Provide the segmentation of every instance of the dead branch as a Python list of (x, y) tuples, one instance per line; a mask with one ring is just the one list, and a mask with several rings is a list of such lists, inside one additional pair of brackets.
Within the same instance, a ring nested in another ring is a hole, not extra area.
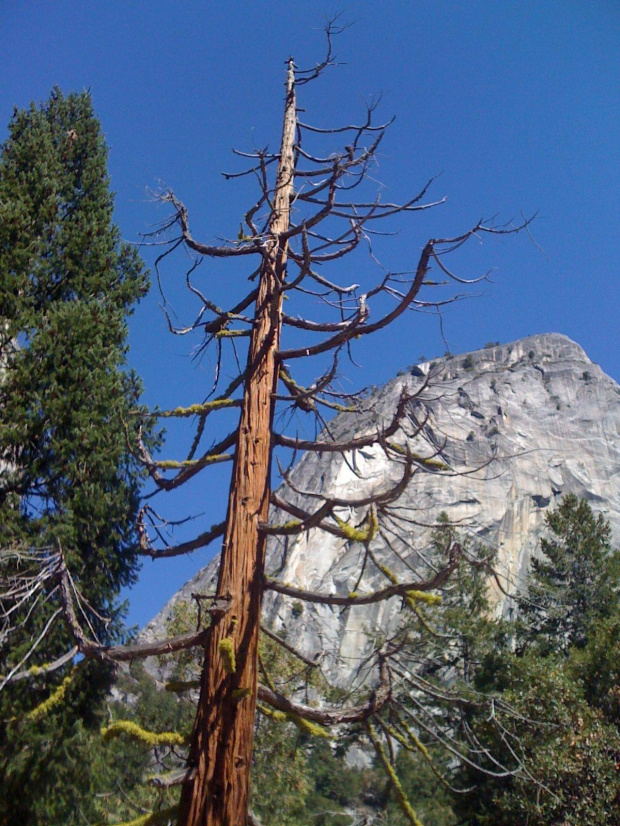
[(339, 507), (355, 509), (372, 505), (379, 507), (395, 501), (402, 495), (412, 478), (415, 458), (407, 451), (405, 458), (402, 477), (396, 484), (376, 493), (357, 499), (344, 499), (337, 497), (326, 497), (322, 494), (311, 491), (307, 491), (296, 486), (292, 481), (289, 473), (281, 472), (285, 485), (298, 494), (305, 497), (322, 499), (331, 508)]
[(290, 597), (304, 601), (326, 605), (341, 605), (345, 606), (364, 605), (375, 603), (397, 596), (406, 597), (411, 591), (428, 592), (442, 587), (459, 564), (459, 559), (455, 556), (443, 570), (430, 580), (396, 584), (384, 588), (368, 594), (351, 594), (344, 596), (323, 594), (293, 587), (268, 577), (265, 578), (265, 587), (269, 589)]
[(225, 521), (212, 526), (209, 530), (202, 533), (196, 538), (174, 545), (168, 545), (163, 548), (153, 548), (149, 540), (146, 528), (142, 520), (138, 525), (140, 553), (153, 559), (168, 558), (190, 553), (196, 550), (207, 546), (216, 539), (223, 535), (225, 528)]
[(26, 670), (11, 674), (9, 682), (13, 683), (25, 680), (33, 681), (40, 676), (52, 673), (63, 667), (72, 661), (79, 652), (79, 647), (76, 645), (52, 662), (39, 666), (32, 667)]
[(403, 299), (391, 312), (386, 314), (383, 318), (373, 324), (367, 325), (361, 324), (341, 332), (321, 343), (308, 348), (300, 348), (281, 351), (279, 355), (281, 361), (306, 356), (314, 355), (325, 352), (343, 344), (355, 335), (366, 335), (381, 329), (391, 323), (403, 313), (417, 295), (423, 283), (428, 270), (429, 260), (436, 242), (430, 240), (426, 245), (421, 256), (414, 279), (409, 290)]
[(384, 428), (367, 435), (355, 437), (345, 442), (327, 441), (314, 441), (288, 437), (282, 434), (274, 433), (274, 444), (296, 450), (310, 450), (320, 452), (346, 452), (369, 446), (387, 439), (394, 435), (398, 430), (405, 415), (409, 404), (415, 398), (404, 389), (391, 422)]
[(195, 769), (185, 767), (180, 769), (164, 773), (164, 774), (150, 776), (147, 780), (148, 784), (161, 789), (166, 789), (174, 787), (183, 783), (192, 778)]
[(286, 697), (264, 686), (258, 686), (258, 698), (272, 707), (289, 714), (297, 715), (307, 720), (327, 726), (334, 726), (349, 723), (361, 722), (376, 713), (390, 700), (391, 692), (390, 679), (386, 654), (381, 650), (378, 654), (379, 678), (379, 683), (367, 702), (359, 705), (347, 708), (316, 708), (291, 701)]
[(112, 660), (118, 662), (127, 661), (127, 662), (152, 656), (158, 656), (175, 653), (179, 651), (204, 645), (206, 637), (206, 628), (195, 632), (161, 640), (150, 642), (140, 643), (123, 646), (96, 646), (89, 643), (85, 649), (80, 648), (81, 653), (85, 656)]
[[(308, 514), (305, 510), (289, 503), (280, 497), (277, 493), (273, 493), (271, 497), (271, 503), (280, 509), (292, 515), (301, 522), (305, 523), (312, 519), (312, 514)], [(342, 529), (337, 526), (321, 520), (316, 526), (322, 530), (343, 539), (348, 539), (347, 535)], [(261, 524), (261, 531), (268, 533), (272, 532), (270, 526), (266, 524)], [(275, 528), (274, 532), (286, 535), (287, 531), (282, 529), (282, 525)], [(297, 525), (293, 525), (291, 533), (295, 534)]]
[(194, 240), (189, 229), (187, 210), (184, 204), (178, 200), (172, 191), (169, 190), (161, 195), (162, 202), (170, 202), (176, 210), (172, 220), (179, 224), (185, 244), (194, 251), (202, 255), (219, 258), (240, 256), (256, 254), (261, 254), (260, 242), (252, 243), (245, 243), (234, 246), (213, 246), (200, 243)]
[[(231, 433), (208, 451), (204, 453), (200, 459), (180, 461), (174, 460), (153, 460), (149, 454), (140, 436), (138, 436), (137, 450), (135, 454), (145, 466), (158, 488), (165, 490), (175, 489), (190, 479), (207, 466), (218, 463), (232, 461), (233, 454), (225, 452), (236, 443), (238, 434), (236, 430)], [(158, 471), (163, 469), (179, 469), (179, 473), (171, 478), (165, 478)]]
[(309, 667), (316, 668), (320, 667), (320, 662), (322, 655), (319, 655), (313, 660), (308, 659), (289, 643), (271, 631), (265, 626), (261, 624), (261, 632), (271, 639)]

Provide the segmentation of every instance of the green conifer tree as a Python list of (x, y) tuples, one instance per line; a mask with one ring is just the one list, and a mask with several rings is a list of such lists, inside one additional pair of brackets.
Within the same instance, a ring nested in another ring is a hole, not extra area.
[(542, 649), (566, 653), (571, 646), (583, 647), (587, 642), (589, 632), (595, 629), (596, 620), (610, 616), (615, 610), (619, 577), (620, 554), (610, 551), (611, 528), (602, 515), (595, 516), (587, 502), (567, 494), (558, 508), (550, 513), (546, 520), (550, 536), (541, 540), (542, 558), (533, 559), (527, 591), (519, 601), (519, 635), (521, 644), (530, 645), (534, 643)]
[[(14, 113), (0, 160), (0, 549), (61, 549), (76, 588), (88, 600), (80, 605), (94, 635), (102, 642), (111, 642), (121, 634), (118, 590), (133, 581), (137, 570), (136, 512), (138, 507), (139, 469), (128, 447), (140, 390), (137, 377), (126, 369), (126, 316), (147, 288), (147, 276), (137, 252), (122, 242), (112, 219), (113, 201), (106, 168), (107, 150), (88, 92), (64, 95), (56, 88), (47, 103)], [(0, 604), (0, 680), (16, 667), (30, 671), (29, 677), (0, 691), (0, 824), (81, 823), (79, 795), (89, 782), (80, 757), (86, 729), (96, 721), (97, 700), (108, 690), (111, 669), (97, 662), (79, 668), (70, 681), (72, 662), (46, 675), (36, 671), (71, 648), (71, 635), (58, 610), (58, 582), (52, 578), (35, 603), (8, 618)], [(33, 715), (32, 711), (64, 683), (59, 703)], [(43, 642), (29, 655), (32, 642), (43, 635)]]
[[(471, 793), (454, 800), (459, 822), (471, 826), (504, 826), (523, 822), (532, 826), (620, 824), (618, 767), (620, 759), (620, 721), (617, 688), (620, 568), (618, 551), (610, 551), (610, 526), (602, 516), (595, 516), (587, 502), (569, 494), (547, 518), (549, 535), (541, 541), (542, 558), (534, 560), (523, 594), (517, 599), (521, 615), (512, 633), (507, 635), (499, 625), (495, 650), (488, 654), (477, 674), (477, 686), (481, 691), (497, 693), (496, 713), (504, 726), (500, 737), (489, 729), (487, 717), (476, 715), (471, 724), (492, 755), (502, 755), (505, 763), (521, 770), (507, 777), (480, 777), (464, 766), (462, 783), (471, 786)], [(513, 639), (516, 651), (506, 640)], [(506, 707), (517, 714), (505, 714)]]

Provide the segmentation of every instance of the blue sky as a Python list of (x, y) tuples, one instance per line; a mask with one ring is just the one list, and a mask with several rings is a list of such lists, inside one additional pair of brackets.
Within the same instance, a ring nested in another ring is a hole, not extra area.
[[(355, 23), (336, 42), (341, 65), (304, 91), (299, 103), (308, 122), (325, 126), (351, 121), (363, 112), (363, 100), (382, 94), (380, 114), (397, 117), (382, 147), (379, 167), (373, 173), (387, 200), (406, 200), (431, 176), (441, 172), (431, 194), (448, 199), (445, 206), (390, 226), (398, 234), (377, 244), (383, 262), (394, 271), (412, 268), (427, 238), (461, 233), (482, 217), (505, 219), (538, 212), (532, 231), (538, 247), (523, 236), (476, 245), (459, 260), (461, 274), (473, 275), (495, 266), (493, 282), (445, 312), (444, 331), (450, 350), (461, 353), (495, 340), (505, 342), (538, 332), (562, 332), (575, 339), (606, 372), (620, 380), (619, 293), (620, 4), (615, 0), (388, 0), (341, 3), (344, 21)], [(278, 145), (283, 95), (284, 62), (291, 53), (299, 65), (313, 65), (323, 52), (322, 23), (335, 7), (323, 2), (215, 2), (146, 0), (95, 2), (5, 0), (1, 5), (0, 116), (2, 135), (14, 107), (46, 98), (55, 83), (65, 90), (90, 88), (110, 149), (110, 172), (116, 196), (116, 218), (126, 239), (136, 241), (166, 216), (151, 193), (169, 185), (188, 206), (194, 235), (203, 241), (235, 236), (252, 194), (245, 183), (226, 183), (219, 172), (242, 168), (229, 150)], [(131, 318), (131, 363), (143, 377), (147, 401), (163, 407), (203, 400), (210, 386), (212, 362), (191, 360), (194, 342), (169, 336), (155, 289)], [(396, 328), (356, 352), (361, 368), (347, 367), (352, 387), (385, 381), (423, 354), (431, 358), (447, 349), (434, 318), (412, 314)], [(131, 596), (130, 621), (146, 622), (178, 586), (210, 558), (211, 550), (168, 563), (147, 563)], [(225, 498), (225, 474), (219, 473), (160, 507), (175, 518), (203, 512), (198, 531), (220, 519)], [(223, 300), (245, 282), (242, 270), (201, 267), (200, 286)], [(181, 255), (164, 272), (167, 293), (180, 312), (189, 310), (181, 294), (185, 261)], [(165, 456), (182, 444), (173, 438)], [(145, 249), (144, 258), (152, 265), (154, 251)]]

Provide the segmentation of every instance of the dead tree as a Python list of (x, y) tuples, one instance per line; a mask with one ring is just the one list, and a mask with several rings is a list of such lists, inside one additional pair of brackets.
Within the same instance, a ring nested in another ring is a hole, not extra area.
[[(369, 286), (339, 283), (323, 274), (323, 268), (365, 248), (375, 264), (372, 242), (375, 222), (430, 209), (444, 201), (425, 201), (432, 180), (405, 203), (383, 202), (380, 197), (356, 199), (357, 191), (364, 193), (388, 124), (375, 125), (375, 104), (369, 105), (361, 124), (319, 129), (298, 119), (297, 90), (334, 64), (331, 41), (337, 27), (328, 25), (326, 58), (311, 70), (298, 69), (292, 57), (287, 61), (285, 102), (280, 149), (237, 154), (251, 161), (248, 169), (225, 177), (253, 176), (258, 184), (258, 198), (246, 213), (238, 238), (210, 246), (193, 238), (186, 207), (171, 190), (160, 198), (173, 208), (170, 218), (158, 233), (168, 244), (157, 260), (158, 271), (167, 256), (181, 245), (193, 259), (185, 283), (201, 305), (193, 322), (185, 327), (169, 326), (177, 334), (197, 332), (202, 336), (200, 350), (216, 349), (216, 382), (207, 400), (185, 408), (155, 412), (160, 418), (193, 418), (197, 427), (185, 460), (162, 460), (152, 457), (142, 443), (134, 446), (159, 492), (176, 489), (213, 464), (232, 462), (227, 518), (193, 539), (175, 545), (167, 544), (152, 505), (148, 501), (141, 512), (141, 552), (155, 559), (180, 555), (222, 539), (217, 588), (208, 605), (211, 624), (183, 637), (135, 646), (101, 647), (84, 632), (74, 603), (79, 599), (63, 561), (61, 548), (41, 556), (45, 566), (23, 586), (10, 585), (24, 600), (45, 582), (56, 582), (54, 590), (76, 645), (66, 654), (120, 661), (197, 646), (205, 648), (200, 694), (179, 807), (178, 826), (242, 826), (247, 820), (254, 723), (257, 700), (288, 714), (324, 725), (362, 722), (388, 773), (394, 769), (380, 739), (394, 736), (378, 714), (395, 701), (390, 688), (402, 658), (402, 639), (387, 640), (372, 653), (375, 687), (363, 703), (316, 709), (280, 694), (273, 685), (259, 685), (258, 645), (263, 594), (269, 589), (302, 601), (345, 606), (365, 605), (392, 598), (402, 598), (419, 617), (430, 592), (443, 586), (464, 557), (458, 541), (450, 542), (442, 564), (402, 581), (373, 554), (373, 542), (387, 520), (398, 523), (397, 501), (418, 473), (453, 473), (438, 444), (423, 441), (429, 412), (422, 399), (429, 377), (414, 391), (403, 391), (392, 417), (345, 440), (333, 435), (326, 417), (333, 412), (357, 414), (364, 409), (364, 394), (344, 394), (337, 386), (339, 360), (350, 354), (354, 340), (382, 331), (410, 310), (437, 309), (455, 297), (431, 301), (422, 291), (437, 285), (428, 278), (431, 267), (440, 272), (444, 283), (476, 283), (454, 275), (445, 258), (472, 238), (515, 233), (529, 224), (499, 226), (481, 221), (458, 236), (427, 240), (412, 273), (381, 272), (377, 282)], [(386, 585), (375, 591), (360, 589), (346, 596), (315, 593), (265, 577), (265, 553), (268, 536), (293, 537), (312, 530), (323, 531), (364, 548), (364, 563), (382, 571)], [(399, 469), (399, 478), (378, 492), (346, 501), (310, 493), (316, 507), (303, 507), (293, 501), (294, 484), (286, 470), (280, 470), (285, 486), (279, 491), (272, 491), (274, 450), (331, 452), (344, 455), (376, 444)], [(248, 262), (251, 288), (224, 310), (204, 295), (192, 279), (198, 264), (204, 260), (241, 259)], [(314, 420), (318, 434), (311, 438), (276, 431), (276, 411), (287, 408)], [(237, 418), (229, 432), (200, 453), (208, 418), (227, 411)], [(315, 356), (322, 360), (320, 377), (304, 385), (294, 378), (294, 365)], [(219, 389), (228, 346), (235, 362), (242, 344), (247, 344), (245, 363), (223, 389)], [(307, 143), (343, 138), (344, 148), (324, 154), (307, 148)], [(333, 317), (312, 320), (305, 308), (320, 301)], [(437, 698), (437, 689), (421, 677), (411, 689)], [(415, 453), (402, 444), (401, 433), (427, 447)], [(29, 672), (16, 666), (9, 679), (31, 679)], [(289, 310), (290, 299), (299, 299), (302, 315)], [(30, 554), (25, 562), (36, 569), (37, 555)], [(291, 346), (281, 342), (288, 331), (294, 336)], [(289, 518), (270, 522), (270, 511)], [(413, 679), (406, 668), (402, 680)], [(343, 507), (356, 517), (344, 517)]]
[[(180, 232), (179, 239), (192, 253), (209, 258), (255, 257), (258, 286), (226, 313), (215, 309), (206, 298), (193, 328), (201, 328), (209, 340), (223, 341), (249, 334), (248, 363), (214, 404), (198, 413), (199, 432), (210, 410), (238, 399), (233, 391), (243, 387), (239, 424), (226, 442), (235, 445), (228, 512), (223, 534), (216, 598), (226, 605), (214, 615), (208, 630), (199, 704), (189, 757), (192, 776), (183, 785), (178, 823), (184, 826), (242, 824), (246, 820), (258, 673), (257, 656), (262, 597), (266, 587), (286, 592), (285, 587), (264, 578), (265, 548), (268, 534), (296, 534), (317, 526), (369, 545), (377, 528), (377, 508), (396, 498), (420, 465), (432, 472), (434, 455), (402, 457), (403, 480), (385, 495), (346, 505), (367, 510), (359, 528), (344, 523), (337, 513), (340, 502), (325, 499), (313, 513), (299, 513), (271, 492), (273, 448), (345, 452), (378, 441), (395, 456), (397, 447), (389, 442), (406, 417), (413, 418), (414, 399), (404, 394), (393, 421), (377, 433), (341, 444), (325, 436), (315, 441), (277, 434), (273, 425), (277, 399), (320, 417), (319, 407), (343, 409), (332, 388), (339, 357), (353, 339), (377, 332), (420, 303), (419, 295), (432, 264), (446, 276), (454, 278), (444, 263), (444, 255), (476, 235), (517, 231), (514, 227), (500, 229), (480, 223), (457, 238), (433, 239), (425, 244), (412, 276), (385, 275), (377, 285), (360, 295), (357, 287), (340, 285), (327, 280), (318, 270), (323, 264), (340, 260), (370, 239), (373, 222), (394, 215), (428, 209), (436, 204), (423, 202), (428, 186), (404, 204), (351, 200), (351, 192), (364, 183), (387, 127), (374, 125), (372, 105), (362, 125), (322, 130), (298, 120), (296, 88), (318, 77), (332, 61), (331, 48), (322, 64), (309, 71), (298, 70), (292, 58), (288, 59), (282, 137), (279, 152), (258, 151), (251, 156), (260, 191), (258, 200), (245, 215), (245, 226), (238, 241), (214, 247), (199, 243), (191, 236), (186, 208), (171, 192), (163, 197), (174, 206), (173, 224)], [(336, 322), (316, 321), (283, 313), (283, 298), (297, 294), (319, 296), (340, 315)], [(391, 585), (378, 594), (336, 599), (341, 604), (354, 604), (439, 586), (456, 564), (456, 556), (431, 581)], [(293, 379), (290, 366), (295, 360), (330, 353), (333, 359), (325, 374), (307, 389)], [(349, 138), (344, 150), (321, 157), (305, 149), (306, 135), (340, 133)], [(318, 342), (283, 349), (281, 335), (285, 327), (325, 336)], [(160, 481), (156, 462), (151, 463), (155, 480), (165, 487), (182, 482), (200, 465), (217, 459), (218, 453), (211, 451), (178, 474), (174, 480)], [(394, 297), (395, 305), (381, 317), (371, 321), (370, 306), (381, 293)], [(267, 520), (270, 500), (294, 517), (287, 525), (270, 525)], [(289, 588), (288, 593), (300, 599), (326, 602), (326, 596)], [(215, 310), (213, 320), (203, 322), (203, 311)], [(278, 169), (273, 184), (268, 177), (272, 164)]]

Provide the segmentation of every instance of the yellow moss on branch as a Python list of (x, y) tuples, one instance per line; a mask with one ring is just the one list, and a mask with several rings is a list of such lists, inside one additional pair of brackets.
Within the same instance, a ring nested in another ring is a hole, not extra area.
[(400, 584), (396, 576), (387, 565), (379, 565), (378, 567), (385, 576), (395, 585)]
[(47, 699), (37, 706), (26, 715), (27, 719), (36, 721), (47, 715), (50, 711), (63, 702), (67, 691), (72, 681), (75, 672), (75, 668), (51, 694)]
[(413, 732), (408, 726), (405, 726), (407, 733), (407, 738), (392, 726), (385, 723), (381, 723), (384, 729), (407, 749), (411, 750), (413, 746), (423, 755), (428, 762), (432, 764), (432, 759), (426, 747)]
[(338, 516), (334, 514), (334, 518), (338, 526), (349, 540), (365, 544), (370, 543), (376, 535), (378, 528), (378, 519), (375, 509), (371, 507), (359, 528), (356, 528), (349, 523), (343, 521)]
[(251, 695), (252, 691), (250, 687), (246, 687), (242, 688), (235, 689), (232, 693), (233, 699), (238, 702), (242, 700)]
[(370, 723), (366, 723), (366, 730), (378, 756), (391, 782), (401, 809), (412, 826), (423, 826), (411, 805), (405, 793), (400, 780), (394, 768), (377, 737)]
[(407, 724), (397, 715), (400, 724), (404, 729), (407, 737), (392, 726), (382, 721), (380, 721), (383, 728), (409, 751), (412, 751), (414, 747), (419, 751), (427, 762), (432, 772), (446, 788), (451, 789), (450, 785), (446, 779), (437, 768), (431, 755), (427, 748)]
[(423, 614), (419, 607), (412, 601), (408, 601), (409, 607), (413, 610), (424, 629), (430, 634), (435, 637), (439, 637), (442, 635), (435, 629), (434, 629), (426, 619)]
[(245, 337), (250, 336), (250, 330), (236, 330), (238, 329), (231, 330), (223, 329), (214, 334), (216, 338), (235, 337)]
[(194, 404), (187, 407), (177, 407), (173, 409), (164, 411), (156, 411), (155, 415), (160, 418), (175, 417), (188, 417), (196, 415), (201, 415), (218, 409), (239, 406), (239, 401), (231, 399), (220, 399), (200, 404)]
[(439, 460), (432, 458), (423, 457), (418, 454), (412, 454), (413, 460), (420, 464), (424, 467), (433, 470), (441, 470), (446, 471), (450, 470), (449, 466), (443, 462)]
[(330, 739), (332, 736), (330, 731), (323, 726), (313, 721), (308, 720), (293, 712), (285, 712), (271, 708), (259, 702), (257, 702), (257, 709), (263, 714), (279, 722), (291, 722), (301, 731), (312, 736)]
[(233, 674), (236, 670), (236, 663), (234, 643), (233, 643), (232, 639), (227, 637), (222, 639), (219, 643), (218, 650), (221, 657), (224, 669), (229, 674)]
[(290, 530), (298, 527), (302, 524), (302, 520), (296, 519), (291, 519), (284, 523), (272, 526), (274, 530)]
[(439, 595), (412, 589), (406, 592), (407, 601), (420, 602), (424, 603), (430, 606), (438, 605), (442, 603), (442, 597)]
[(412, 742), (429, 763), (434, 773), (443, 781), (444, 779), (437, 771), (434, 766), (433, 761), (427, 748), (412, 731), (408, 727), (407, 731), (410, 738)]
[(352, 412), (356, 412), (359, 408), (353, 405), (349, 406), (342, 405), (337, 403), (330, 402), (326, 402), (323, 400), (319, 400), (320, 402), (333, 409), (339, 412), (348, 413)]
[(296, 381), (294, 380), (290, 374), (284, 367), (280, 367), (279, 374), (279, 378), (285, 382), (296, 388), (301, 388), (299, 389), (304, 390), (307, 388), (300, 387)]
[(375, 507), (370, 507), (367, 518), (368, 526), (368, 531), (369, 535), (367, 541), (368, 542), (372, 541), (375, 537), (377, 533), (379, 525), (377, 513)]
[[(435, 635), (437, 634), (428, 623), (421, 613), (418, 603), (421, 602), (428, 605), (436, 605), (442, 602), (441, 596), (413, 589), (406, 591), (405, 599), (405, 603), (416, 615), (427, 631)], [(388, 566), (384, 565), (377, 566), (382, 572), (393, 584), (398, 585), (400, 584), (398, 579)]]
[(233, 458), (231, 454), (224, 453), (205, 456), (195, 460), (158, 460), (151, 463), (156, 468), (165, 470), (170, 469), (183, 469), (198, 466), (205, 466), (212, 463), (227, 461)]
[(178, 469), (190, 467), (195, 466), (198, 462), (198, 460), (185, 460), (181, 461), (177, 460), (160, 460), (153, 462), (154, 466), (161, 469)]
[(178, 806), (175, 806), (158, 812), (148, 813), (140, 816), (129, 821), (125, 821), (122, 823), (114, 824), (114, 826), (153, 826), (156, 824), (168, 821), (177, 814)]
[[(286, 370), (281, 367), (279, 373), (279, 378), (290, 388), (297, 392), (297, 397), (308, 397), (310, 404), (318, 403), (340, 412), (346, 413), (355, 412), (359, 409), (356, 405), (351, 405), (347, 406), (321, 398), (312, 390), (298, 384)], [(288, 299), (286, 295), (283, 298)]]
[(177, 680), (171, 680), (164, 685), (166, 691), (174, 693), (178, 693), (200, 687), (200, 680), (183, 681)]
[[(28, 674), (34, 677), (38, 676), (46, 672), (53, 663), (45, 663), (41, 665), (32, 665), (27, 671)], [(6, 679), (4, 675), (0, 674), (0, 680)]]
[(287, 722), (287, 716), (284, 712), (277, 710), (271, 708), (257, 701), (257, 708), (260, 712), (266, 716), (279, 722)]
[[(432, 470), (450, 471), (450, 469), (448, 465), (437, 459), (429, 457), (425, 457), (416, 453), (410, 454), (412, 460), (423, 467)], [(395, 452), (401, 455), (407, 455), (408, 451), (405, 447), (394, 442), (387, 442), (388, 447)]]
[(150, 747), (166, 745), (170, 746), (183, 745), (185, 741), (184, 737), (177, 732), (171, 732), (155, 733), (144, 729), (133, 721), (125, 720), (120, 720), (112, 723), (108, 726), (101, 729), (101, 733), (104, 743), (119, 736), (125, 735)]
[(286, 713), (286, 718), (296, 725), (302, 732), (309, 734), (312, 736), (330, 739), (332, 735), (328, 729), (321, 725), (313, 721), (310, 721), (292, 712)]

